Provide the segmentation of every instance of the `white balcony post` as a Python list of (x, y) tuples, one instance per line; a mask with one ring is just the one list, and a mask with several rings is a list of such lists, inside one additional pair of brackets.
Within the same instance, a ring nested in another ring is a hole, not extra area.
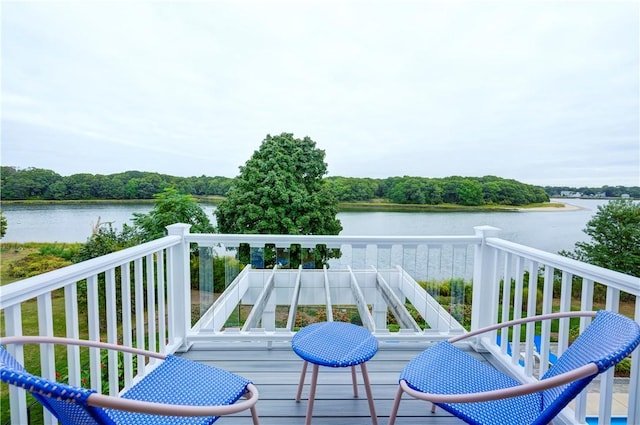
[(493, 324), (497, 318), (497, 292), (499, 286), (496, 277), (496, 250), (491, 248), (486, 245), (486, 237), (496, 237), (500, 229), (490, 226), (478, 226), (474, 228), (476, 236), (480, 236), (483, 240), (475, 248), (473, 280), (472, 310), (471, 319), (471, 330), (478, 329)]
[(187, 333), (191, 326), (190, 274), (189, 261), (189, 245), (186, 241), (185, 236), (189, 234), (190, 224), (175, 223), (166, 227), (168, 231), (168, 236), (180, 236), (183, 242), (170, 248), (171, 251), (169, 269), (168, 296), (169, 318), (170, 335), (173, 339), (172, 343), (177, 344), (184, 347)]
[[(11, 414), (11, 425), (17, 425), (27, 423), (28, 420), (26, 398), (26, 394), (24, 390), (13, 385), (9, 385), (9, 398), (10, 402), (9, 407)], [(5, 326), (6, 336), (23, 336), (22, 323), (22, 316), (21, 305), (19, 305), (10, 306), (4, 309), (5, 319)], [(24, 364), (24, 347), (21, 345), (16, 345), (7, 348), (10, 353), (19, 363)]]
[[(632, 356), (630, 379), (629, 392), (628, 423), (631, 424), (640, 422), (640, 402), (637, 396), (632, 396), (639, 393), (640, 387), (640, 349), (636, 349)], [(635, 310), (635, 320), (640, 323), (640, 297), (636, 297)]]

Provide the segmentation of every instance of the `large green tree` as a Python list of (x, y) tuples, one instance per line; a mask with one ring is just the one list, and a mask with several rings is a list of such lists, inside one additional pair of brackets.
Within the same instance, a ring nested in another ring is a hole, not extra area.
[(592, 238), (590, 242), (576, 242), (574, 252), (561, 251), (560, 254), (585, 262), (631, 275), (640, 277), (640, 203), (629, 200), (614, 200), (598, 207), (597, 212), (587, 224), (584, 232)]
[(145, 242), (165, 236), (166, 232), (166, 226), (176, 223), (182, 223), (191, 224), (191, 233), (213, 233), (215, 230), (204, 210), (200, 207), (192, 196), (179, 193), (175, 188), (165, 188), (163, 191), (154, 195), (155, 199), (154, 207), (148, 214), (140, 213), (134, 213), (133, 223), (140, 235), (141, 240)]
[(294, 138), (293, 134), (283, 133), (276, 136), (267, 135), (258, 149), (240, 170), (240, 175), (235, 179), (226, 199), (217, 207), (216, 214), (219, 231), (223, 233), (246, 234), (292, 234), (315, 235), (336, 235), (343, 229), (337, 217), (337, 201), (322, 179), (327, 172), (324, 151), (316, 147), (316, 143), (309, 137), (301, 139)]

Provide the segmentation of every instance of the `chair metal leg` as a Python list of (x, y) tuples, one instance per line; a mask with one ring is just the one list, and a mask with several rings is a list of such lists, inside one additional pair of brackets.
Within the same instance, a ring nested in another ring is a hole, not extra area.
[(299, 382), (299, 384), (296, 397), (296, 402), (300, 402), (302, 392), (304, 384), (306, 373), (308, 362), (304, 360)]
[(394, 403), (390, 414), (389, 419), (388, 425), (394, 425), (396, 419), (397, 413), (403, 392), (402, 388), (399, 385), (397, 390), (396, 395), (394, 399)]
[(358, 396), (358, 389), (357, 382), (356, 371), (355, 366), (351, 366), (351, 370), (352, 378), (353, 389), (354, 397), (357, 398)]
[(311, 425), (312, 414), (315, 397), (315, 393), (316, 389), (319, 366), (315, 364), (313, 366), (312, 373), (310, 393), (309, 395), (307, 412), (306, 416), (305, 425)]
[(259, 419), (256, 408), (254, 405), (251, 409), (250, 409), (253, 422), (253, 425), (259, 425)]
[[(253, 425), (259, 425), (259, 416), (258, 416), (256, 407), (255, 405), (250, 408), (250, 409)], [(253, 395), (251, 392), (247, 391), (243, 396), (243, 397), (248, 399), (252, 397)]]
[(374, 401), (368, 374), (367, 368), (365, 363), (361, 363), (361, 367), (363, 378), (365, 388), (367, 395), (372, 422), (373, 425), (377, 425), (377, 414), (376, 416)]

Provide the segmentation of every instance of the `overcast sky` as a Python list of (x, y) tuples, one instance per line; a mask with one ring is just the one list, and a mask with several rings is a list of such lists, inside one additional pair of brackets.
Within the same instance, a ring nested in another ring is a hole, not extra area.
[(480, 0), (414, 1), (230, 1), (64, 1), (1, 1), (2, 165), (51, 169), (64, 176), (77, 173), (109, 174), (131, 170), (150, 171), (179, 176), (235, 176), (268, 134), (291, 133), (298, 137), (310, 136), (325, 153), (330, 176), (383, 178), (402, 175), (430, 177), (495, 175), (537, 185), (598, 186), (607, 185), (640, 186), (640, 116), (639, 1), (484, 1)]

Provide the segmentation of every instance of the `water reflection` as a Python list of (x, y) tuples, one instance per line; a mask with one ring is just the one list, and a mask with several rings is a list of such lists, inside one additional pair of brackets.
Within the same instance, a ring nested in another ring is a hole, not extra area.
[[(576, 242), (586, 240), (586, 236), (582, 231), (588, 221), (595, 213), (597, 206), (608, 202), (604, 200), (590, 200), (572, 199), (565, 202), (580, 206), (580, 210), (568, 211), (477, 212), (469, 213), (454, 212), (448, 213), (355, 212), (345, 212), (337, 214), (343, 225), (342, 235), (456, 235), (473, 234), (473, 226), (488, 225), (502, 229), (500, 237), (550, 252), (556, 252), (563, 249), (571, 250)], [(25, 204), (6, 204), (1, 207), (9, 224), (3, 242), (84, 242), (90, 236), (92, 227), (98, 219), (102, 222), (112, 222), (114, 227), (120, 229), (124, 223), (130, 224), (133, 212), (148, 213), (154, 205), (147, 203), (110, 204), (106, 203), (75, 203), (71, 204), (37, 205)], [(215, 224), (214, 205), (202, 205), (205, 211)]]

